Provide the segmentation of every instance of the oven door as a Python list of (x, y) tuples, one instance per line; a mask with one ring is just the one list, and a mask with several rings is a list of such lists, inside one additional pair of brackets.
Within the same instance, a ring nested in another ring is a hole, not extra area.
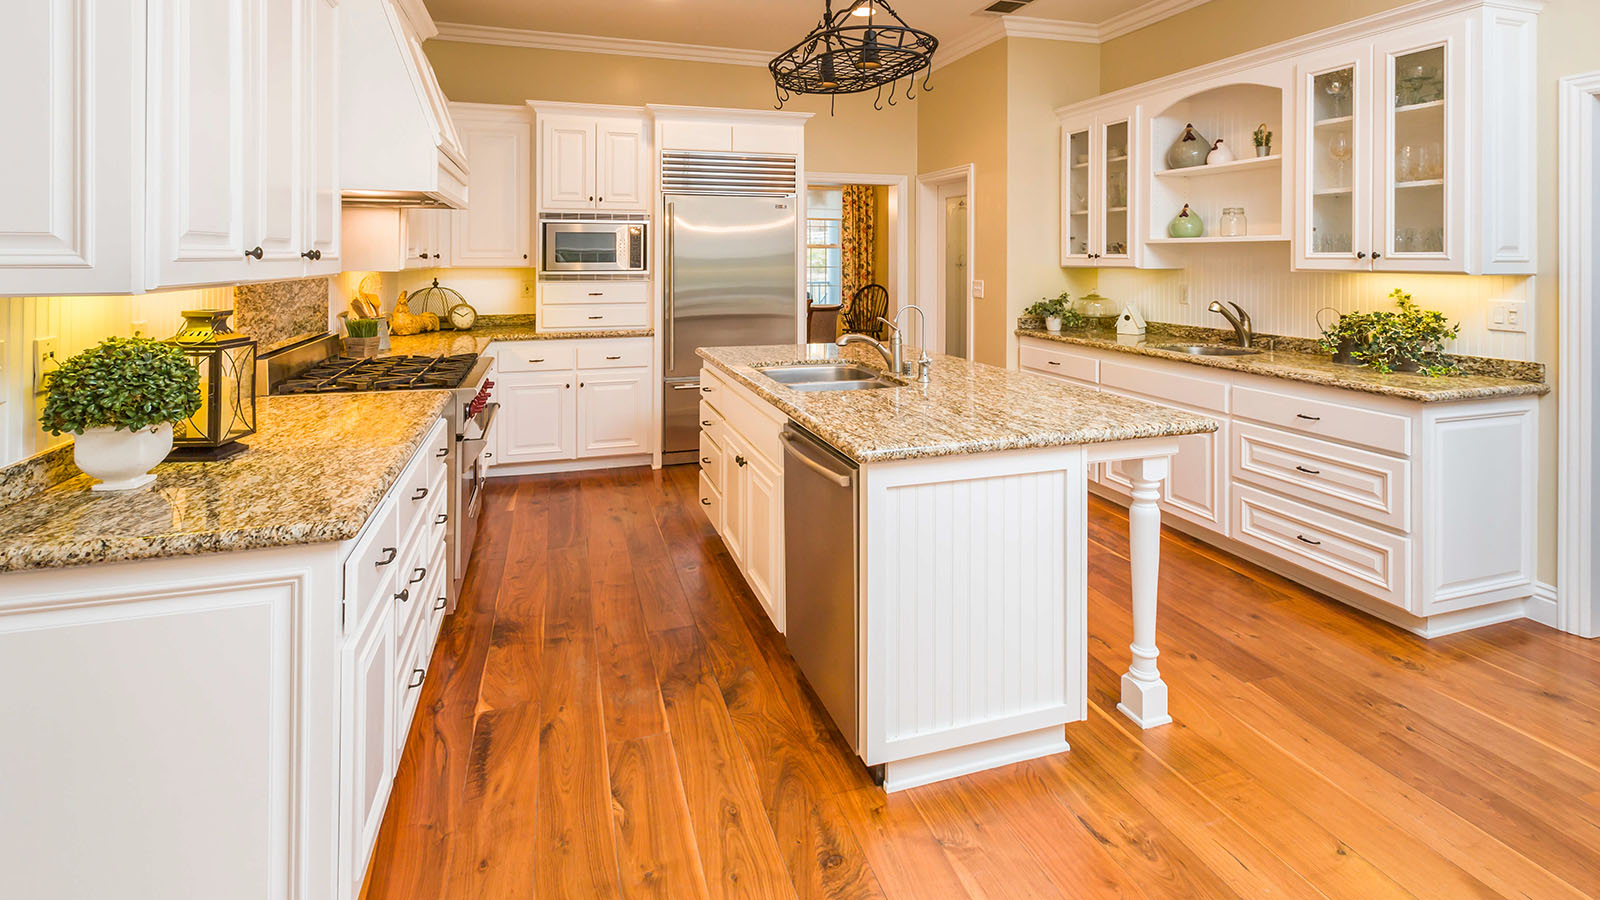
[(645, 245), (645, 225), (640, 222), (570, 222), (548, 221), (542, 224), (544, 270), (548, 272), (646, 272)]

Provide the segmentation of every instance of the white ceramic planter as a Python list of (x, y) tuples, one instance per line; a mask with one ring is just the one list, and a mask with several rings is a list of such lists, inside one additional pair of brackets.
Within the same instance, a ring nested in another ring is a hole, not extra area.
[(156, 476), (148, 472), (169, 454), (173, 445), (172, 423), (164, 423), (135, 432), (107, 427), (94, 427), (74, 436), (74, 462), (83, 472), (101, 481), (90, 488), (94, 491), (123, 491), (137, 489), (153, 482)]
[(1061, 333), (1063, 321), (1061, 317), (1045, 317), (1046, 330), (1051, 333)]

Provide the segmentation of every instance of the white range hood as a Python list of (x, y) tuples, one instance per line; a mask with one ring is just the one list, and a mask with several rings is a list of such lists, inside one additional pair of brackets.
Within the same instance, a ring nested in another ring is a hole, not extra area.
[(342, 200), (347, 205), (464, 207), (467, 200), (467, 159), (450, 118), (447, 102), (416, 34), (390, 0), (343, 0), (340, 5), (341, 161)]

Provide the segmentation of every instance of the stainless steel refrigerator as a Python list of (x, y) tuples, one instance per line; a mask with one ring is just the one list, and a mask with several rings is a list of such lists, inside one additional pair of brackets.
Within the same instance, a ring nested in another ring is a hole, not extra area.
[(695, 352), (699, 347), (796, 343), (800, 338), (799, 254), (798, 249), (799, 203), (797, 196), (737, 196), (666, 193), (665, 200), (663, 339), (664, 344), (663, 461), (668, 464), (694, 461), (698, 449), (699, 359)]

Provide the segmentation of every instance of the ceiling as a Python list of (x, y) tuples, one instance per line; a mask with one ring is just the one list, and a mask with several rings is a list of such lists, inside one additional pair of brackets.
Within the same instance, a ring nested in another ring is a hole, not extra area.
[[(821, 17), (824, 0), (572, 0), (425, 0), (429, 12), (437, 22), (767, 51), (782, 51), (800, 40)], [(911, 26), (929, 31), (946, 44), (994, 20), (994, 15), (980, 11), (993, 0), (889, 0)], [(1151, 0), (1033, 0), (1016, 15), (1097, 25), (1142, 6), (1151, 5)], [(836, 9), (849, 0), (834, 0)]]

